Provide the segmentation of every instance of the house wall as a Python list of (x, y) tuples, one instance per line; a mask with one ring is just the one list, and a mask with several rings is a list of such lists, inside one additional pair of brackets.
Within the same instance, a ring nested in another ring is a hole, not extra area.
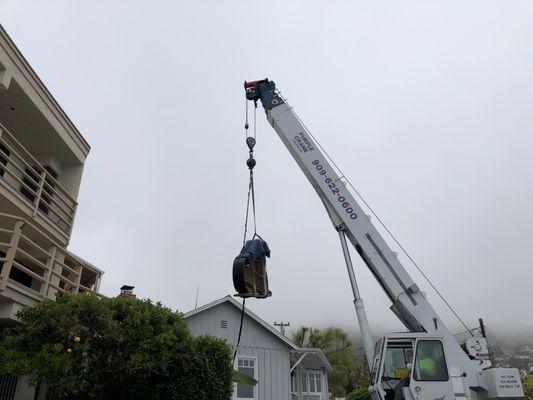
[[(237, 355), (257, 358), (257, 373), (256, 400), (286, 400), (290, 398), (290, 384), (289, 377), (290, 363), (289, 346), (280, 340), (248, 316), (244, 317), (241, 340)], [(223, 303), (185, 319), (193, 335), (198, 336), (207, 334), (224, 339), (233, 345), (237, 342), (240, 324), (241, 312), (234, 306), (228, 303)], [(221, 328), (221, 321), (227, 321), (227, 328)]]

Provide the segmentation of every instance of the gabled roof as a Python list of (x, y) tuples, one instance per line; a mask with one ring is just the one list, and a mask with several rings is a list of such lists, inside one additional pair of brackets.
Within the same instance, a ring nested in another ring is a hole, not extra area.
[(329, 372), (333, 371), (333, 368), (327, 359), (324, 353), (321, 349), (317, 348), (300, 348), (296, 350), (291, 350), (291, 354), (293, 354), (296, 356), (300, 356), (307, 355), (314, 356), (324, 365), (325, 369)]
[[(276, 329), (251, 311), (245, 307), (245, 314), (256, 322), (268, 331), (273, 335), (286, 344), (293, 350), (301, 350), (298, 346)], [(242, 309), (242, 304), (240, 303), (231, 296), (228, 295), (220, 299), (214, 301), (189, 312), (185, 313), (183, 316), (185, 319), (209, 309), (219, 305), (223, 303), (228, 303), (235, 307), (240, 312)]]

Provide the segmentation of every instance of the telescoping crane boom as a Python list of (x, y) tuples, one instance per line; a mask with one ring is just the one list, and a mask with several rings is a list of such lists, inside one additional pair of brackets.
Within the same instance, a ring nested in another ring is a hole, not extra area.
[[(519, 373), (517, 369), (492, 367), (489, 357), (486, 339), (482, 337), (472, 337), (460, 344), (438, 315), (418, 286), (344, 184), (342, 180), (294, 111), (281, 96), (272, 81), (266, 79), (245, 83), (246, 99), (256, 102), (261, 101), (269, 121), (321, 199), (333, 224), (339, 235), (354, 296), (355, 307), (367, 358), (371, 372), (370, 392), (374, 400), (415, 399), (419, 400), (480, 399), (508, 399), (523, 398), (523, 393)], [(406, 327), (409, 332), (388, 334), (374, 344), (351, 262), (346, 237), (349, 240), (381, 286), (392, 303), (391, 309)]]

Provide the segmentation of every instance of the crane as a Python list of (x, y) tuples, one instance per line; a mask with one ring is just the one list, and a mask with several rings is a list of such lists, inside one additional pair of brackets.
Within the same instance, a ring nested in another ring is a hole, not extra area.
[[(491, 365), (486, 338), (472, 336), (464, 343), (459, 343), (427, 299), (425, 294), (411, 277), (398, 258), (345, 185), (333, 166), (304, 125), (276, 88), (275, 82), (267, 79), (244, 83), (246, 99), (256, 103), (260, 101), (265, 111), (267, 119), (320, 198), (339, 237), (353, 294), (356, 313), (367, 360), (371, 372), (369, 390), (373, 400), (391, 400), (508, 399), (523, 398), (523, 391), (518, 370), (510, 368), (496, 368)], [(390, 308), (406, 328), (408, 332), (387, 334), (374, 343), (351, 260), (348, 243), (351, 243), (382, 288), (392, 304)]]

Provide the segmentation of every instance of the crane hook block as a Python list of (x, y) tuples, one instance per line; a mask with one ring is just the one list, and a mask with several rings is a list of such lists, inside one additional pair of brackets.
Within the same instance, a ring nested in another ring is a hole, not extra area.
[(243, 247), (240, 253), (235, 259), (233, 263), (233, 282), (238, 296), (245, 298), (250, 297), (254, 297), (260, 299), (270, 297), (272, 294), (268, 287), (268, 278), (266, 268), (266, 257), (270, 257), (270, 250), (266, 242), (260, 238), (247, 241)]
[(254, 147), (255, 147), (256, 141), (252, 136), (246, 138), (246, 143), (250, 151), (253, 151)]
[(256, 164), (256, 160), (252, 157), (254, 156), (250, 156), (248, 160), (247, 159), (246, 164), (251, 171), (255, 166)]

